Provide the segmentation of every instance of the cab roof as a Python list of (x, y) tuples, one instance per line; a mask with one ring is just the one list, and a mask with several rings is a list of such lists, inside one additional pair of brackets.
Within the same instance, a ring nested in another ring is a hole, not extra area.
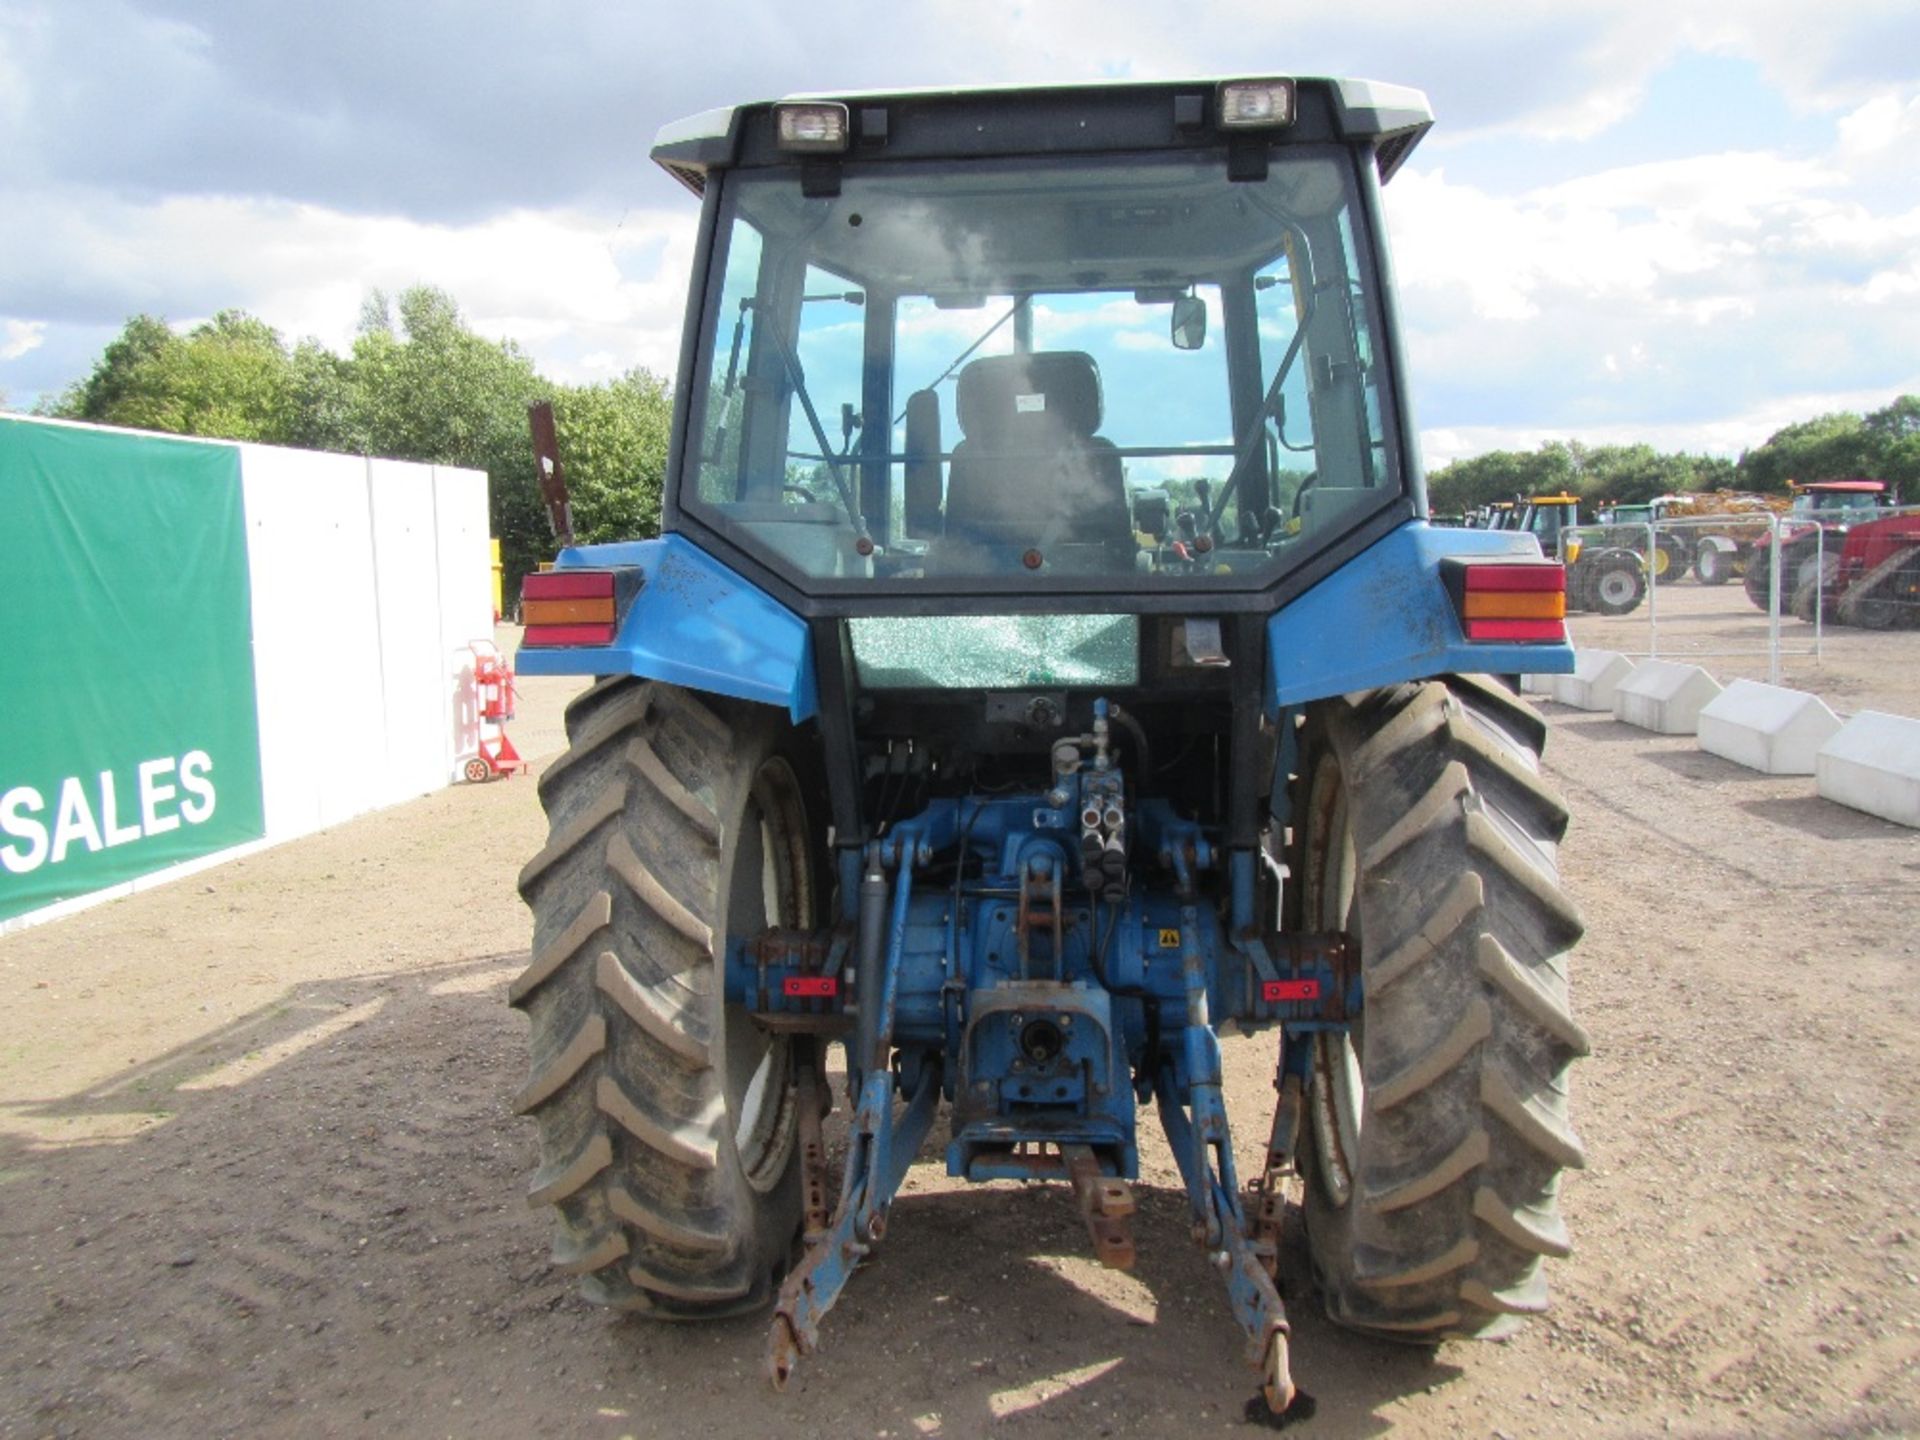
[[(1390, 179), (1434, 122), (1430, 104), (1420, 90), (1361, 79), (1249, 76), (1142, 82), (1078, 82), (1046, 85), (909, 89), (802, 95), (715, 109), (663, 126), (651, 150), (652, 158), (696, 194), (703, 193), (709, 172), (738, 165), (792, 162), (801, 157), (773, 153), (770, 136), (772, 106), (785, 102), (832, 101), (848, 106), (854, 135), (848, 159), (910, 159), (1263, 145), (1282, 134), (1297, 139), (1371, 142), (1381, 180)], [(1219, 85), (1241, 79), (1291, 78), (1297, 90), (1296, 116), (1292, 125), (1277, 131), (1223, 131), (1213, 121)]]

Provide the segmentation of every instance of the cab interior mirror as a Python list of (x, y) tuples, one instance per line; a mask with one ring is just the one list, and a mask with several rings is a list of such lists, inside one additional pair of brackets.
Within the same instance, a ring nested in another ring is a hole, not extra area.
[(1207, 308), (1204, 300), (1197, 295), (1186, 295), (1174, 300), (1171, 318), (1171, 337), (1173, 345), (1180, 350), (1191, 351), (1200, 349), (1204, 345), (1207, 328)]

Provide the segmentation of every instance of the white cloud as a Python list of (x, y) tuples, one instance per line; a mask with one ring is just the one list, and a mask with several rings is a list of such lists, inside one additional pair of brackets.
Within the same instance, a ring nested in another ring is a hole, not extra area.
[(1881, 94), (1839, 119), (1837, 126), (1840, 153), (1856, 162), (1885, 158), (1895, 164), (1910, 164), (1913, 148), (1920, 143), (1920, 95), (1904, 100), (1893, 94)]
[(596, 378), (640, 364), (668, 373), (675, 364), (696, 222), (693, 210), (628, 215), (622, 222), (574, 211), (513, 212), (467, 226), (425, 223), (397, 216), (358, 216), (309, 205), (219, 197), (176, 197), (150, 205), (67, 191), (23, 196), (0, 212), (0, 250), (13, 257), (4, 284), (7, 302), (18, 312), (24, 295), (43, 296), (48, 315), (84, 308), (89, 318), (116, 319), (146, 309), (183, 323), (227, 307), (245, 308), (276, 327), (291, 341), (311, 335), (336, 350), (350, 346), (362, 297), (376, 286), (391, 293), (417, 283), (433, 283), (453, 295), (477, 332), (522, 342), (556, 379)]
[(15, 360), (40, 347), (45, 341), (46, 323), (41, 321), (28, 321), (8, 318), (0, 322), (0, 362)]
[[(214, 0), (0, 0), (0, 313), (37, 332), (0, 331), (0, 357), (50, 385), (90, 338), (147, 309), (184, 323), (229, 305), (251, 309), (287, 334), (347, 345), (364, 291), (427, 281), (451, 291), (481, 333), (518, 339), (556, 378), (601, 379), (637, 363), (669, 371), (676, 359), (696, 210), (643, 159), (655, 124), (715, 104), (803, 89), (1236, 73), (1250, 64), (1246, 37), (1272, 30), (1271, 0), (1216, 0), (1187, 10), (1141, 0), (927, 0), (876, 29), (856, 6), (827, 3), (798, 20), (765, 0), (688, 12), (666, 31), (640, 9), (558, 0), (540, 8), (475, 0), (458, 24), (379, 0), (338, 0), (318, 27), (279, 7), (231, 7)], [(1570, 5), (1385, 0), (1360, 10), (1290, 9), (1285, 58), (1302, 73), (1366, 74), (1427, 87), (1444, 123), (1388, 192), (1419, 406), (1456, 436), (1621, 427), (1715, 436), (1779, 396), (1849, 395), (1910, 373), (1920, 314), (1920, 100), (1912, 79), (1920, 12), (1911, 0), (1586, 0)], [(1501, 193), (1501, 147), (1599, 135), (1635, 111), (1654, 78), (1690, 54), (1750, 62), (1801, 123), (1796, 154), (1744, 147), (1649, 165), (1620, 165), (1517, 193)], [(992, 320), (982, 312), (930, 312), (916, 326), (962, 347)], [(1804, 138), (1825, 126), (1834, 138), (1822, 154)]]
[[(1910, 0), (1694, 0), (1583, 0), (1580, 4), (1516, 5), (1510, 0), (1455, 0), (1441, 14), (1426, 0), (1381, 0), (1364, 8), (1287, 7), (1285, 50), (1297, 74), (1361, 74), (1427, 88), (1447, 121), (1439, 141), (1501, 134), (1550, 139), (1590, 138), (1631, 113), (1652, 77), (1676, 57), (1691, 51), (1751, 60), (1794, 105), (1811, 109), (1851, 104), (1909, 76), (1920, 25)], [(1270, 0), (1212, 0), (1203, 7), (1169, 7), (1155, 0), (1065, 0), (1008, 6), (984, 24), (978, 0), (939, 0), (925, 9), (930, 24), (902, 33), (907, 46), (940, 33), (945, 69), (954, 76), (1042, 81), (1098, 77), (1163, 78), (1248, 72), (1247, 36), (1269, 32), (1277, 15)]]
[(1450, 180), (1444, 169), (1409, 169), (1386, 191), (1417, 407), (1457, 422), (1427, 432), (1430, 462), (1567, 435), (1599, 442), (1638, 439), (1679, 448), (1737, 453), (1782, 425), (1854, 396), (1875, 409), (1915, 378), (1912, 336), (1920, 327), (1920, 194), (1883, 184), (1884, 164), (1857, 164), (1861, 149), (1906, 125), (1910, 101), (1853, 110), (1856, 123), (1823, 153), (1728, 152), (1606, 170), (1511, 195)]

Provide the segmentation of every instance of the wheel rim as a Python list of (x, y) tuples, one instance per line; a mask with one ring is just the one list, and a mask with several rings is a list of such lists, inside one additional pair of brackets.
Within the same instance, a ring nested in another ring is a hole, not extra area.
[[(1315, 1171), (1328, 1201), (1338, 1209), (1350, 1200), (1358, 1155), (1365, 1094), (1358, 1051), (1360, 1019), (1347, 1031), (1322, 1032), (1313, 1040), (1313, 1079), (1307, 1103), (1316, 1160)], [(1346, 931), (1358, 946), (1360, 925), (1356, 903), (1359, 868), (1343, 776), (1335, 759), (1328, 754), (1315, 772), (1307, 816), (1303, 912), (1308, 925), (1322, 931)]]
[(1607, 572), (1601, 576), (1598, 587), (1598, 593), (1601, 600), (1610, 605), (1620, 605), (1628, 603), (1632, 598), (1634, 588), (1632, 578), (1626, 571), (1615, 569)]
[[(750, 938), (773, 926), (808, 930), (814, 925), (816, 899), (809, 865), (806, 812), (798, 782), (786, 760), (774, 756), (755, 775), (739, 825), (728, 888), (727, 937)], [(728, 1005), (723, 1009), (721, 1069), (730, 1126), (743, 1173), (755, 1190), (766, 1193), (780, 1183), (793, 1147), (796, 1094), (789, 1037), (768, 1032), (756, 1025), (744, 1007)]]

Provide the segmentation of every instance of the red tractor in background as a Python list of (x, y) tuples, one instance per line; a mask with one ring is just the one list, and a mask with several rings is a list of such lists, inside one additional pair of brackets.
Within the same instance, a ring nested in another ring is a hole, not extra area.
[(1835, 579), (1826, 596), (1827, 613), (1847, 625), (1876, 629), (1920, 627), (1920, 513), (1904, 513), (1852, 526), (1846, 535)]
[[(1807, 622), (1814, 619), (1822, 590), (1826, 596), (1826, 614), (1832, 617), (1846, 540), (1851, 531), (1897, 502), (1883, 482), (1864, 478), (1815, 482), (1795, 487), (1792, 505), (1779, 531), (1782, 608)], [(1759, 609), (1768, 610), (1771, 603), (1771, 534), (1761, 534), (1746, 550), (1743, 581), (1749, 600)]]

